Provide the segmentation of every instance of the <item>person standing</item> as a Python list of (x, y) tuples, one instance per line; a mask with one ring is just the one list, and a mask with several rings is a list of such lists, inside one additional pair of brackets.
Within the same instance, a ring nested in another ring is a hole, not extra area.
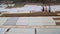
[(50, 6), (46, 5), (44, 7), (44, 12), (50, 12)]

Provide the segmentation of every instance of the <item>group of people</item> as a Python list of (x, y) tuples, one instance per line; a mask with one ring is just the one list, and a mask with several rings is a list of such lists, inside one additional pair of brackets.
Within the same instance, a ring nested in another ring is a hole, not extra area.
[(52, 12), (49, 10), (51, 10), (50, 6), (44, 5), (46, 6), (41, 6), (43, 7), (42, 11), (47, 12)]

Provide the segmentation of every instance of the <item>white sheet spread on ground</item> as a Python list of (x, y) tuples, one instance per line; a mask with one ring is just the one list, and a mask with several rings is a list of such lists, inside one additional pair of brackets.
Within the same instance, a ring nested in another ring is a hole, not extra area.
[(26, 7), (26, 10), (33, 11), (37, 12), (42, 11), (42, 6), (34, 5), (27, 5), (23, 6)]
[(18, 12), (25, 13), (29, 13), (30, 11), (41, 12), (42, 12), (42, 6), (32, 5), (26, 5), (23, 7), (16, 8), (6, 9), (2, 8), (2, 10), (0, 7), (0, 12), (5, 12), (3, 11), (12, 12)]
[[(0, 12), (11, 12), (11, 13), (15, 12), (16, 14), (16, 12), (20, 13), (18, 12), (23, 13), (30, 13), (30, 11), (33, 12), (42, 12), (42, 8), (43, 10), (42, 6), (34, 5), (25, 5), (22, 7), (21, 7), (17, 8), (19, 7), (15, 8), (6, 9), (4, 6), (6, 6), (5, 4), (3, 7), (0, 7)], [(60, 11), (60, 5), (52, 5), (54, 6), (50, 6), (51, 10), (51, 12)], [(47, 11), (49, 11), (49, 6), (47, 6)], [(45, 5), (44, 8), (46, 7)]]
[(53, 12), (58, 11), (60, 11), (60, 5), (52, 5), (54, 6), (50, 6), (51, 8), (52, 13)]

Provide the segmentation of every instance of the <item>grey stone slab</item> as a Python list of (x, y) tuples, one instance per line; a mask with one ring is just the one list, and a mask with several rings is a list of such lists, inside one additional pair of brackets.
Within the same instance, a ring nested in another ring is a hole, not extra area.
[(16, 23), (18, 19), (18, 17), (11, 17), (8, 19), (7, 20), (3, 25), (16, 25)]
[(6, 34), (35, 34), (34, 29), (32, 28), (14, 28), (10, 29), (10, 31)]
[(7, 17), (0, 17), (0, 26), (1, 26), (5, 23), (8, 18), (9, 17), (5, 18)]
[(44, 25), (56, 25), (54, 19), (53, 21), (52, 17), (20, 17), (16, 24), (17, 25), (25, 25), (34, 26), (39, 25), (37, 26)]
[(60, 34), (60, 29), (56, 28), (53, 28), (49, 29), (37, 29), (37, 34)]

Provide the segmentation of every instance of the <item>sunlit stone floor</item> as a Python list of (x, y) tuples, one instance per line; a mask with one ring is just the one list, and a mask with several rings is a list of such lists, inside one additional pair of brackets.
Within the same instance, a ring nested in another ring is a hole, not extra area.
[(53, 17), (1, 17), (0, 20), (1, 25), (25, 25), (34, 26), (47, 25), (56, 25), (55, 21), (51, 18)]
[[(53, 16), (51, 17), (0, 17), (0, 33), (3, 34), (60, 34), (60, 26), (56, 26), (56, 24), (54, 20), (53, 19), (53, 18), (57, 18), (57, 17), (56, 15), (55, 17)], [(59, 19), (60, 17), (60, 16), (58, 16)], [(24, 25), (25, 25), (25, 26), (24, 27)], [(47, 25), (49, 26), (46, 26)], [(15, 26), (16, 26), (16, 27), (15, 28)]]

